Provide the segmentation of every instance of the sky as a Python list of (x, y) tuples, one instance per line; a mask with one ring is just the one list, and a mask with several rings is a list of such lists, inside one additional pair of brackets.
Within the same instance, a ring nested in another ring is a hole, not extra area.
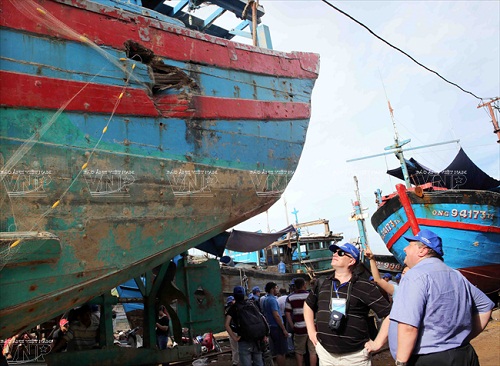
[[(306, 51), (320, 54), (320, 72), (312, 96), (312, 115), (302, 156), (293, 178), (279, 201), (266, 212), (234, 227), (239, 230), (254, 231), (279, 230), (296, 221), (292, 211), (296, 208), (299, 222), (328, 218), (332, 232), (342, 232), (346, 241), (359, 236), (356, 222), (349, 220), (355, 195), (354, 175), (358, 178), (362, 204), (369, 216), (366, 223), (368, 241), (375, 253), (387, 254), (384, 244), (369, 221), (376, 208), (374, 192), (379, 187), (385, 195), (391, 193), (400, 181), (387, 175), (385, 170), (400, 166), (395, 157), (391, 155), (347, 163), (348, 159), (383, 153), (385, 147), (393, 144), (394, 132), (387, 102), (391, 103), (400, 139), (412, 139), (407, 148), (459, 139), (459, 143), (437, 146), (405, 153), (406, 159), (412, 157), (424, 165), (436, 171), (446, 168), (461, 147), (480, 168), (497, 180), (500, 175), (500, 148), (489, 116), (483, 108), (477, 109), (480, 100), (444, 81), (376, 38), (365, 29), (319, 0), (259, 0), (266, 12), (262, 22), (270, 27), (273, 49), (281, 51)], [(368, 27), (380, 37), (409, 54), (417, 61), (486, 101), (500, 95), (500, 1), (331, 1), (334, 5)], [(322, 227), (314, 228), (310, 231), (320, 231)]]

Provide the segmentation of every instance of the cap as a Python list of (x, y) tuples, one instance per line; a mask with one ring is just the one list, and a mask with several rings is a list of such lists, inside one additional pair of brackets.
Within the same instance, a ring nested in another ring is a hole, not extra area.
[(372, 277), (371, 275), (369, 278), (369, 281), (373, 281), (374, 279), (373, 275)]
[(408, 241), (416, 241), (420, 242), (428, 247), (432, 249), (440, 256), (444, 256), (442, 245), (442, 239), (433, 232), (426, 229), (422, 229), (417, 235), (413, 236), (403, 236)]
[(226, 300), (226, 304), (230, 304), (231, 303), (235, 300), (234, 296), (228, 296)]
[(245, 295), (245, 289), (241, 286), (235, 286), (233, 290), (233, 294), (236, 295), (240, 294), (241, 295)]
[(353, 244), (349, 243), (345, 243), (339, 246), (335, 244), (331, 244), (329, 247), (330, 251), (335, 252), (339, 249), (340, 249), (352, 256), (356, 261), (357, 262), (359, 262), (359, 250)]
[(400, 280), (402, 276), (401, 273), (397, 273), (395, 277), (396, 280)]
[(256, 286), (252, 288), (252, 293), (261, 292), (260, 288), (258, 287), (260, 286)]
[(293, 278), (289, 284), (289, 286), (295, 286), (295, 280), (297, 279)]
[(386, 278), (388, 278), (390, 280), (392, 279), (392, 275), (390, 273), (386, 273), (381, 277), (385, 279)]
[(62, 317), (59, 321), (59, 325), (60, 327), (64, 326), (70, 322), (67, 319), (63, 318)]

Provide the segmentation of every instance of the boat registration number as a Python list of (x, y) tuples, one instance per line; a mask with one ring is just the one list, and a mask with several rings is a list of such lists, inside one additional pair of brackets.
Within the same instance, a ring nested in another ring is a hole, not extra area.
[(440, 210), (433, 210), (432, 214), (435, 216), (446, 216), (466, 218), (477, 219), (490, 219), (490, 220), (494, 219), (494, 214), (483, 210), (464, 210), (452, 209), (450, 214), (448, 211)]

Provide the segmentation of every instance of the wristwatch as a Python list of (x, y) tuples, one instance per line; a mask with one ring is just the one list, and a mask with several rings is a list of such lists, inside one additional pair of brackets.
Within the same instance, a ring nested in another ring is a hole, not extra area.
[(397, 366), (406, 366), (407, 364), (407, 362), (404, 362), (397, 360), (396, 359), (395, 364)]

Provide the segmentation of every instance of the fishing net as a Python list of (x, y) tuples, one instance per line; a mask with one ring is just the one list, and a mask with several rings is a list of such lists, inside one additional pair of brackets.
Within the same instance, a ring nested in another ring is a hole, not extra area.
[[(104, 136), (127, 87), (131, 79), (149, 88), (134, 75), (135, 63), (125, 63), (91, 41), (86, 37), (72, 29), (48, 12), (45, 8), (31, 0), (21, 1), (9, 0), (19, 13), (14, 16), (26, 17), (26, 22), (35, 22), (49, 29), (60, 37), (79, 42), (91, 48), (108, 61), (100, 72), (92, 76), (88, 82), (48, 118), (42, 121), (40, 126), (9, 156), (0, 155), (0, 182), (1, 186), (0, 199), (1, 216), (0, 221), (0, 271), (11, 261), (16, 262), (39, 250), (41, 245), (47, 245), (47, 239), (56, 240), (47, 225), (47, 217), (64, 206), (64, 199), (72, 186), (90, 165), (95, 150)], [(101, 136), (97, 140), (94, 146), (86, 156), (86, 161), (79, 169), (78, 173), (66, 180), (67, 187), (61, 192), (56, 192), (49, 195), (44, 190), (52, 180), (50, 170), (42, 168), (30, 161), (29, 154), (33, 147), (42, 140), (49, 130), (53, 130), (59, 128), (57, 122), (70, 103), (110, 64), (122, 71), (125, 76), (121, 94), (117, 96), (112, 113), (103, 125)], [(34, 198), (47, 197), (40, 202), (49, 202), (36, 205), (36, 212), (31, 212), (27, 215), (22, 209), (23, 198)], [(2, 127), (0, 131), (3, 138), (8, 138), (8, 123), (2, 119)]]

